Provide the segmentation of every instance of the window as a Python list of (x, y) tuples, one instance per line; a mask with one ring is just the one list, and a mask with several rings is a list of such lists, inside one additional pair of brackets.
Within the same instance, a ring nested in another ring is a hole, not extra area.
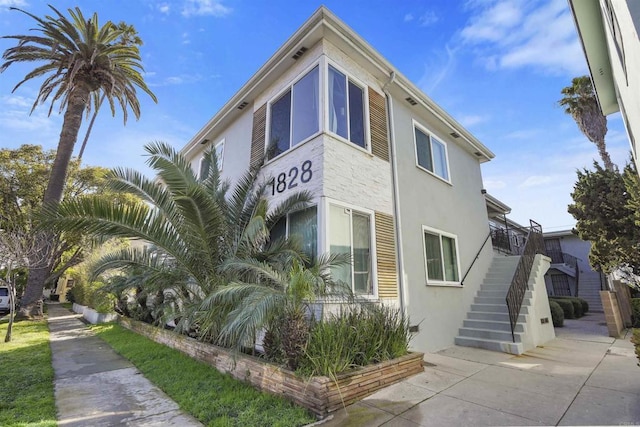
[(317, 256), (317, 208), (314, 206), (309, 208), (289, 214), (288, 216), (283, 218), (275, 224), (271, 231), (271, 240), (273, 241), (279, 238), (283, 238), (287, 236), (291, 237), (296, 236), (300, 243), (303, 251), (312, 262)]
[(342, 137), (363, 148), (366, 148), (365, 129), (364, 92), (363, 88), (356, 84), (346, 77), (346, 75), (329, 66), (328, 80), (329, 88), (328, 112), (329, 120), (329, 130), (334, 133)]
[(449, 182), (449, 177), (447, 156), (447, 152), (445, 144), (441, 142), (426, 132), (414, 125), (416, 152), (417, 162), (418, 166), (434, 174)]
[(456, 237), (452, 235), (447, 235), (431, 229), (423, 229), (424, 236), (425, 260), (427, 275), (427, 282), (434, 282), (455, 283), (459, 283), (459, 274)]
[(340, 280), (348, 284), (356, 295), (373, 295), (371, 248), (371, 219), (370, 215), (339, 206), (330, 205), (329, 212), (329, 228), (330, 254), (348, 254), (352, 260), (351, 264), (337, 266), (332, 269), (333, 280)]
[(268, 159), (273, 158), (295, 146), (319, 131), (319, 68), (317, 66), (299, 80), (288, 90), (270, 105), (270, 128), (268, 150)]
[[(214, 146), (217, 162), (219, 172), (222, 172), (223, 164), (224, 152), (225, 140), (223, 139)], [(210, 159), (206, 155), (201, 159), (199, 172), (198, 177), (199, 175), (200, 180), (204, 180), (208, 176), (210, 169)]]

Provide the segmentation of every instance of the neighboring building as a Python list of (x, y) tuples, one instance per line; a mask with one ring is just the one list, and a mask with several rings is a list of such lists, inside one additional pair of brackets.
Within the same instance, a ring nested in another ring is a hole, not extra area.
[(605, 276), (591, 268), (588, 257), (591, 247), (591, 242), (582, 240), (570, 230), (562, 230), (564, 231), (548, 232), (544, 234), (547, 257), (551, 258), (551, 266), (545, 277), (547, 291), (550, 296), (577, 296), (585, 299), (589, 303), (590, 311), (602, 312), (602, 304), (599, 291), (608, 289)]
[(511, 212), (511, 208), (489, 194), (485, 194), (486, 204), (492, 243), (493, 248), (495, 252), (507, 255), (520, 255), (524, 247), (529, 229), (506, 217)]
[(640, 28), (640, 2), (636, 0), (569, 0), (578, 32), (588, 64), (592, 80), (602, 112), (606, 115), (620, 111), (626, 127), (636, 165), (638, 165), (639, 153), (635, 138), (640, 135), (640, 39), (638, 35)]
[(360, 37), (324, 7), (318, 9), (181, 150), (196, 171), (207, 171), (202, 153), (214, 147), (224, 179), (237, 180), (249, 167), (265, 160), (262, 173), (269, 182), (268, 193), (272, 205), (298, 190), (308, 190), (313, 196), (313, 206), (289, 216), (280, 233), (300, 235), (310, 255), (329, 252), (351, 254), (352, 264), (336, 272), (358, 296), (400, 306), (408, 313), (415, 335), (411, 347), (424, 351), (434, 351), (454, 344), (454, 339), (494, 258), (491, 243), (487, 244), (489, 229), (480, 165), (494, 157), (493, 153), (415, 86)]

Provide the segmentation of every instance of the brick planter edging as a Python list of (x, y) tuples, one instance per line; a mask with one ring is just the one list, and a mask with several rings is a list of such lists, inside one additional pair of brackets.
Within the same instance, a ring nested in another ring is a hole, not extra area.
[(338, 375), (335, 380), (322, 376), (312, 377), (308, 379), (300, 378), (293, 372), (255, 357), (237, 353), (170, 331), (161, 329), (148, 324), (120, 316), (119, 323), (124, 327), (156, 342), (171, 347), (212, 366), (221, 372), (230, 374), (237, 379), (251, 384), (259, 389), (280, 395), (310, 410), (317, 415), (322, 417), (347, 405), (356, 402), (380, 389), (423, 371), (423, 353), (413, 352), (401, 357)]

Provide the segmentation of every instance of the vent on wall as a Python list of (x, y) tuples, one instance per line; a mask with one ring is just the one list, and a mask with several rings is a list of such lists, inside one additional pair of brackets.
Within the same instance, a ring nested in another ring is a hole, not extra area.
[(209, 139), (206, 139), (206, 138), (202, 140), (200, 144), (203, 145), (207, 144), (209, 141)]
[(454, 138), (458, 138), (460, 137), (460, 133), (459, 135), (458, 133), (454, 131), (455, 132), (451, 132), (450, 135)]
[(238, 105), (237, 109), (242, 110), (248, 105), (248, 102), (244, 101)]
[(417, 105), (417, 101), (415, 101), (412, 97), (409, 97), (405, 98), (406, 101), (413, 106)]
[(477, 150), (474, 154), (478, 157), (482, 157), (482, 153), (478, 151)]
[(303, 46), (291, 57), (295, 60), (297, 60), (302, 56), (303, 56), (306, 51), (309, 50), (305, 47)]

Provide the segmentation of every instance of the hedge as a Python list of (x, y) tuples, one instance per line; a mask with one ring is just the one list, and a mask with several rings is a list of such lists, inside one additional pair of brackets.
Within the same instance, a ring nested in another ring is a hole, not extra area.
[(558, 299), (554, 298), (549, 301), (553, 301), (555, 302), (562, 308), (565, 320), (566, 319), (572, 319), (576, 318), (574, 309), (574, 305), (571, 300), (565, 299)]
[(554, 327), (562, 327), (564, 322), (564, 313), (562, 308), (555, 300), (550, 300), (549, 302), (552, 318), (552, 320)]

